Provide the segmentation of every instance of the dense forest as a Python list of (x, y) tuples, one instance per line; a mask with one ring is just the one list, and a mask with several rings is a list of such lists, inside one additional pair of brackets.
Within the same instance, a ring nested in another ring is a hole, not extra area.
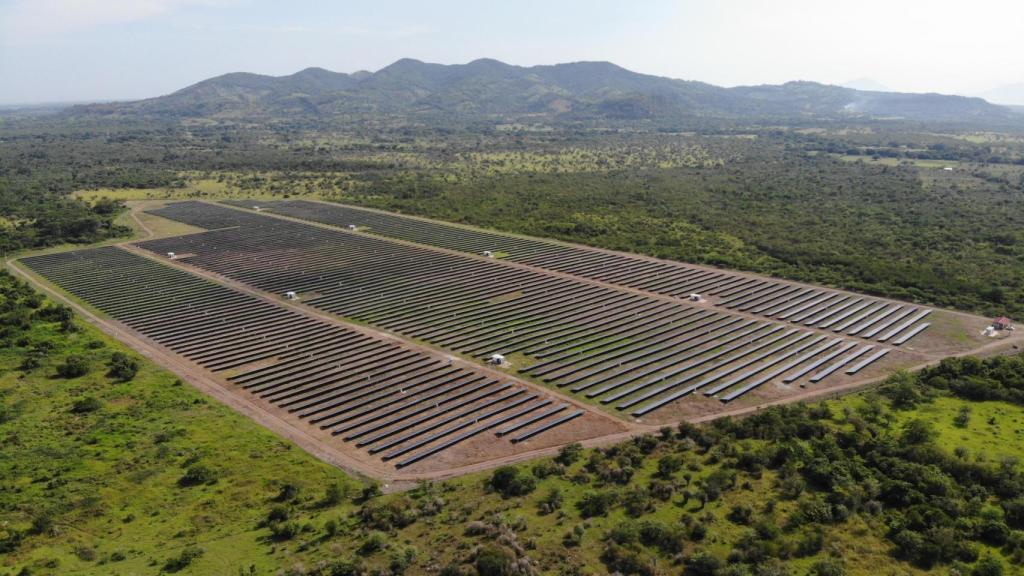
[(69, 190), (58, 185), (55, 190), (43, 183), (0, 176), (0, 255), (5, 255), (21, 249), (42, 247), (65, 243), (91, 243), (127, 234), (128, 228), (114, 224), (114, 219), (124, 206), (117, 201), (102, 201), (90, 204), (69, 196)]
[(822, 403), (770, 408), (742, 420), (722, 419), (701, 427), (685, 424), (600, 450), (568, 446), (554, 457), (390, 494), (321, 463), (205, 397), (3, 272), (0, 282), (0, 550), (0, 575), (61, 574), (219, 573), (343, 576), (429, 573), (471, 576), (559, 574), (843, 575), (900, 569), (987, 576), (1017, 573), (1024, 559), (1024, 477), (1019, 465), (1024, 401), (1024, 356), (950, 359), (919, 374), (897, 374), (878, 389)]
[[(107, 202), (86, 206), (68, 194), (81, 189), (148, 195), (311, 195), (682, 260), (742, 269), (989, 314), (1020, 316), (1024, 308), (1024, 211), (1024, 138), (1017, 134), (902, 123), (871, 123), (783, 129), (725, 123), (688, 132), (601, 130), (570, 126), (479, 125), (448, 128), (397, 122), (384, 126), (298, 120), (257, 125), (218, 123), (200, 125), (85, 121), (63, 123), (47, 118), (11, 119), (0, 127), (0, 212), (5, 250), (70, 241), (94, 241), (123, 232), (110, 219), (118, 207)], [(210, 193), (201, 182), (215, 183), (218, 192)]]

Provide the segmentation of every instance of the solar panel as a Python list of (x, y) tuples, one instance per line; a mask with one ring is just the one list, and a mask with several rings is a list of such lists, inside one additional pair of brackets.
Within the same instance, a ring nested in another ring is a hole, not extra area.
[(910, 331), (896, 339), (893, 343), (895, 345), (901, 345), (916, 335), (930, 326), (930, 323), (924, 323), (920, 325), (915, 327)]
[(544, 424), (536, 428), (525, 431), (514, 437), (510, 440), (514, 443), (522, 442), (537, 435), (585, 414), (583, 410), (578, 410), (571, 413)]
[(845, 365), (868, 352), (874, 348), (874, 346), (865, 346), (852, 354), (821, 370), (810, 378), (810, 382), (815, 383), (820, 381)]
[(890, 352), (890, 349), (881, 349), (870, 356), (845, 371), (846, 374), (851, 375), (856, 373), (867, 366), (883, 357)]

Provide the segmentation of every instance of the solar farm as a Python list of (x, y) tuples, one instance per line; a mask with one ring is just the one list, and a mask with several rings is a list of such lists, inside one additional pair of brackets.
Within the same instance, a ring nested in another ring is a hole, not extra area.
[(300, 200), (265, 202), (177, 202), (149, 210), (150, 214), (206, 230), (195, 234), (25, 258), (20, 261), (37, 274), (143, 339), (193, 364), (221, 382), (225, 390), (251, 398), (262, 408), (348, 455), (363, 472), (383, 478), (435, 474), (524, 457), (576, 441), (599, 441), (684, 420), (700, 420), (864, 385), (900, 368), (911, 368), (983, 347), (984, 317), (752, 275), (531, 238), (354, 207)]

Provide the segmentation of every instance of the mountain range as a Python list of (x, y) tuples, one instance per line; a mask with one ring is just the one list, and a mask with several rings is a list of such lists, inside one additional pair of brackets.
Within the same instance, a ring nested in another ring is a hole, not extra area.
[(270, 76), (240, 72), (210, 78), (167, 95), (138, 101), (83, 105), (70, 108), (64, 113), (76, 116), (93, 116), (232, 119), (345, 118), (369, 115), (440, 116), (487, 119), (532, 117), (541, 120), (676, 120), (698, 117), (724, 118), (843, 119), (854, 117), (897, 118), (921, 121), (968, 121), (997, 122), (1019, 117), (1008, 109), (977, 98), (931, 94), (911, 94), (858, 89), (803, 81), (782, 84), (726, 88), (700, 82), (640, 74), (607, 62), (581, 62), (521, 67), (486, 58), (459, 65), (435, 64), (404, 58), (376, 72), (340, 73), (313, 67), (287, 76)]

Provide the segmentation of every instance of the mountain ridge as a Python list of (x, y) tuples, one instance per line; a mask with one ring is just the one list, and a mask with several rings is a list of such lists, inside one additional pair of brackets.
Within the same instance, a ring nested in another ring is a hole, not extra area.
[(683, 80), (639, 73), (605, 61), (586, 61), (521, 67), (485, 57), (463, 64), (445, 65), (404, 58), (374, 72), (362, 71), (349, 74), (312, 66), (289, 75), (273, 76), (244, 72), (234, 72), (215, 76), (163, 96), (143, 100), (74, 106), (65, 113), (74, 116), (139, 116), (169, 118), (260, 119), (354, 116), (376, 114), (411, 116), (457, 116), (469, 118), (531, 117), (555, 121), (596, 119), (665, 121), (697, 117), (736, 118), (808, 118), (831, 119), (875, 117), (930, 121), (1000, 121), (1018, 117), (1008, 109), (975, 97), (870, 91), (806, 81), (726, 88), (694, 80)]

